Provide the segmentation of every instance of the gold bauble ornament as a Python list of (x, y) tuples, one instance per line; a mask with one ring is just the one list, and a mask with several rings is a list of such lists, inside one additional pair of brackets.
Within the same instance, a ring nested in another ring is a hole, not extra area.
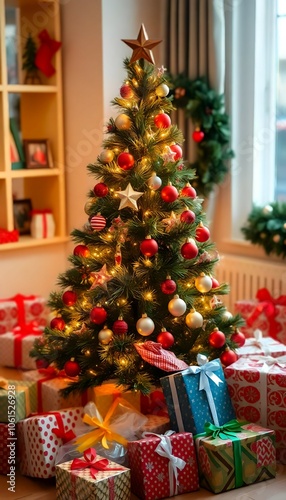
[(107, 325), (106, 327), (105, 325), (103, 329), (99, 331), (98, 335), (98, 339), (101, 344), (106, 345), (110, 343), (112, 339), (113, 335), (113, 334), (112, 330), (108, 329)]

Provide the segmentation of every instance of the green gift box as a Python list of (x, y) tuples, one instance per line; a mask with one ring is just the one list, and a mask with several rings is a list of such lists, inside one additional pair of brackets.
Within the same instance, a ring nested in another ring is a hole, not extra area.
[(11, 422), (15, 423), (27, 417), (32, 412), (37, 412), (37, 387), (35, 382), (16, 380), (12, 380), (0, 379), (0, 422), (7, 423)]
[(218, 427), (210, 423), (206, 423), (205, 428), (206, 432), (195, 437), (199, 465), (200, 485), (214, 493), (219, 493), (276, 477), (276, 464), (275, 431), (253, 424), (233, 420), (222, 426)]

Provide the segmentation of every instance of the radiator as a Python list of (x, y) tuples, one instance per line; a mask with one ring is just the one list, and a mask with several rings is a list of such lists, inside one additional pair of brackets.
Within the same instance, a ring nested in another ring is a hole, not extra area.
[(229, 295), (221, 296), (221, 299), (230, 312), (234, 312), (234, 303), (238, 300), (254, 300), (258, 289), (266, 287), (274, 298), (278, 298), (281, 294), (286, 295), (286, 267), (284, 263), (269, 263), (266, 261), (261, 261), (254, 259), (228, 255), (223, 255), (220, 261), (216, 266), (214, 275), (220, 283), (228, 283), (230, 287), (230, 291)]

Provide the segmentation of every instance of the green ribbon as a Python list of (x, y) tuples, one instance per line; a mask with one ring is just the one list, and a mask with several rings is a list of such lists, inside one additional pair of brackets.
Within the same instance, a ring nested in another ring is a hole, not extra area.
[(242, 426), (247, 424), (248, 422), (245, 421), (239, 422), (235, 419), (234, 419), (221, 426), (217, 426), (209, 422), (205, 423), (205, 433), (199, 434), (195, 436), (195, 438), (204, 437), (219, 438), (223, 440), (229, 439), (232, 441), (233, 449), (234, 464), (235, 478), (235, 487), (237, 488), (243, 486), (244, 484), (242, 472), (242, 460), (241, 443), (240, 439), (236, 434), (243, 431)]

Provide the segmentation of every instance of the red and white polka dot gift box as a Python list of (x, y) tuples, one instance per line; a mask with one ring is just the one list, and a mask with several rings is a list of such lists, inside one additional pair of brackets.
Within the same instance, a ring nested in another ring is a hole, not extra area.
[(79, 407), (77, 408), (70, 408), (56, 412), (52, 412), (44, 414), (37, 414), (19, 422), (17, 425), (18, 445), (18, 452), (21, 474), (37, 478), (47, 478), (55, 476), (55, 462), (58, 451), (61, 446), (70, 440), (74, 439), (76, 435), (76, 428), (82, 424), (83, 408)]
[(238, 419), (247, 421), (275, 431), (276, 437), (276, 448), (277, 460), (282, 463), (286, 464), (286, 399), (285, 395), (286, 383), (286, 356), (275, 358), (271, 356), (255, 356), (247, 358), (241, 358), (231, 365), (226, 367), (224, 371), (233, 405)]
[(169, 431), (163, 435), (159, 435), (150, 433), (144, 433), (144, 438), (137, 441), (128, 442), (127, 448), (128, 454), (129, 466), (131, 470), (131, 491), (139, 498), (145, 500), (158, 500), (164, 498), (198, 490), (199, 488), (198, 468), (194, 444), (193, 435), (187, 432), (179, 433), (173, 433), (173, 431)]

